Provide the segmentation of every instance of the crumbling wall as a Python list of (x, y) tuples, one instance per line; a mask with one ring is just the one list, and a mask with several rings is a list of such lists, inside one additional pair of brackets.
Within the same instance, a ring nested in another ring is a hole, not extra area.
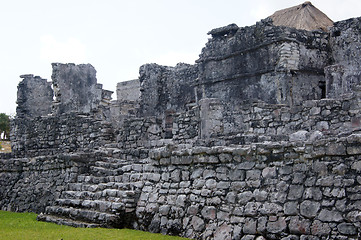
[(46, 206), (54, 203), (56, 199), (60, 196), (61, 192), (67, 188), (67, 184), (72, 181), (91, 164), (91, 158), (89, 154), (67, 154), (40, 156), (32, 158), (13, 158), (6, 160), (2, 158), (0, 166), (0, 185), (4, 187), (0, 188), (0, 210), (23, 212), (24, 211), (30, 211), (38, 213), (44, 212)]
[(149, 149), (162, 146), (170, 140), (178, 144), (192, 144), (199, 139), (199, 107), (193, 107), (187, 111), (180, 113), (172, 113), (167, 119), (160, 117), (155, 117), (133, 118), (125, 119), (121, 129), (117, 138), (117, 146), (124, 149), (137, 149), (141, 148), (150, 150)]
[(315, 138), (319, 138), (327, 136), (336, 136), (340, 134), (346, 134), (352, 131), (360, 129), (361, 125), (360, 121), (361, 117), (359, 98), (360, 94), (359, 88), (354, 88), (355, 93), (339, 99), (308, 100), (297, 106), (291, 106), (279, 104), (268, 104), (260, 102), (235, 106), (229, 106), (227, 102), (222, 101), (219, 99), (202, 99), (200, 102), (200, 137), (212, 145), (246, 144), (254, 142), (289, 140), (289, 135), (298, 131), (304, 131), (307, 135)]
[(167, 109), (175, 112), (184, 111), (187, 104), (196, 102), (195, 92), (193, 84), (198, 76), (198, 70), (197, 65), (179, 64), (174, 67), (167, 67), (154, 64), (147, 64), (140, 67), (140, 76), (139, 78), (141, 86), (140, 109), (139, 116), (152, 116), (163, 115)]
[(336, 98), (344, 94), (352, 92), (352, 87), (361, 83), (361, 62), (360, 58), (361, 50), (360, 46), (361, 44), (361, 18), (355, 18), (351, 19), (335, 23), (334, 27), (331, 28), (330, 33), (330, 45), (332, 49), (333, 65), (329, 66), (325, 68), (326, 78), (327, 97)]
[(82, 150), (91, 151), (109, 142), (113, 141), (114, 137), (112, 126), (109, 122), (105, 122), (101, 120), (96, 119), (91, 115), (82, 115), (74, 113), (67, 114), (63, 114), (60, 116), (46, 116), (30, 119), (26, 119), (16, 118), (12, 120), (11, 133), (12, 152), (17, 156), (37, 156), (42, 155), (46, 156), (55, 154), (73, 152)]
[(53, 113), (58, 114), (67, 113), (71, 112), (88, 113), (97, 108), (102, 98), (102, 85), (97, 85), (96, 70), (89, 64), (83, 64), (77, 65), (69, 63), (70, 64), (52, 63), (53, 70), (52, 77), (55, 96), (55, 101), (53, 107)]
[[(114, 134), (110, 121), (111, 117), (110, 107), (112, 91), (102, 89), (102, 85), (97, 83), (95, 70), (90, 64), (84, 65), (66, 64), (54, 63), (52, 75), (55, 99), (53, 102), (53, 92), (50, 82), (32, 75), (23, 75), (23, 80), (18, 87), (18, 99), (17, 116), (12, 120), (11, 127), (11, 137), (13, 153), (17, 156), (29, 156), (50, 155), (59, 153), (72, 152), (82, 149), (86, 149), (90, 150), (103, 145), (113, 140)], [(52, 107), (53, 113), (50, 115)]]
[(119, 101), (138, 101), (140, 97), (140, 84), (139, 79), (135, 79), (135, 80), (120, 82), (117, 85), (117, 91), (116, 89), (117, 99)]
[(212, 30), (209, 34), (213, 35), (203, 50), (198, 61), (200, 67), (200, 74), (197, 84), (199, 98), (218, 98), (236, 105), (245, 100), (252, 102), (256, 100), (260, 100), (270, 103), (300, 104), (303, 100), (314, 99), (321, 99), (322, 91), (319, 86), (320, 82), (324, 81), (323, 70), (329, 61), (328, 33), (320, 32), (310, 32), (284, 27), (275, 27), (269, 18), (250, 27), (239, 28), (234, 25)]
[(110, 107), (111, 115), (112, 122), (115, 129), (121, 128), (123, 124), (124, 119), (129, 118), (129, 116), (135, 116), (138, 114), (140, 98), (140, 83), (138, 78), (134, 80), (126, 81), (118, 83), (116, 88), (117, 100), (113, 101), (112, 102)]
[(53, 98), (53, 91), (51, 87), (51, 82), (47, 82), (47, 80), (31, 74), (26, 75), (21, 75), (22, 81), (18, 84), (17, 99), (17, 107), (16, 111), (17, 117), (22, 118), (32, 118), (40, 116), (44, 116), (51, 113), (51, 109)]
[[(211, 36), (196, 65), (179, 64), (174, 68), (150, 63), (141, 67), (139, 80), (117, 85), (118, 102), (111, 102), (111, 91), (103, 90), (101, 84), (97, 84), (95, 70), (91, 65), (53, 64), (53, 83), (55, 98), (52, 115), (45, 117), (49, 110), (45, 103), (39, 110), (31, 105), (36, 94), (38, 90), (30, 90), (39, 85), (45, 100), (50, 94), (49, 85), (45, 80), (29, 75), (24, 76), (19, 97), (19, 115), (12, 123), (12, 142), (13, 154), (1, 155), (0, 176), (0, 209), (19, 211), (43, 211), (46, 205), (58, 204), (63, 206), (48, 207), (50, 213), (72, 215), (108, 226), (107, 218), (113, 221), (124, 216), (115, 211), (129, 211), (127, 222), (134, 228), (201, 239), (252, 239), (261, 235), (269, 239), (360, 239), (360, 208), (361, 166), (360, 135), (361, 119), (360, 86), (352, 86), (359, 82), (359, 18), (336, 23), (330, 34), (323, 32), (310, 32), (272, 25), (271, 19), (266, 19), (254, 26), (243, 28), (232, 25), (212, 30)], [(70, 181), (74, 189), (70, 195), (64, 191)], [(314, 100), (326, 97), (326, 93), (335, 99)], [(121, 115), (128, 116), (118, 124)], [(83, 196), (95, 198), (84, 201)], [(96, 152), (102, 153), (95, 159)], [(326, 67), (326, 87), (324, 73)], [(65, 199), (55, 199), (61, 195)]]

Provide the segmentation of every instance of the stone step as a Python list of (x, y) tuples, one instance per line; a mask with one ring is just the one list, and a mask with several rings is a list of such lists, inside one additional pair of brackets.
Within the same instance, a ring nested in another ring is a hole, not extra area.
[(112, 169), (102, 167), (94, 166), (90, 166), (90, 170), (92, 174), (92, 175), (97, 176), (118, 176), (123, 174), (123, 172), (122, 168)]
[(133, 188), (142, 187), (137, 181), (135, 184), (131, 183), (115, 182), (105, 182), (103, 183), (96, 184), (80, 183), (70, 183), (67, 188), (68, 191), (85, 191), (94, 192), (103, 191), (107, 189), (112, 189), (124, 191), (129, 191), (135, 189)]
[(49, 215), (64, 218), (70, 219), (74, 221), (78, 221), (88, 223), (103, 224), (107, 226), (116, 226), (119, 221), (119, 217), (115, 214), (97, 211), (92, 210), (88, 209), (82, 209), (70, 207), (56, 206), (48, 206), (45, 211), (46, 215)]
[(115, 176), (97, 176), (86, 174), (88, 175), (81, 174), (83, 175), (79, 175), (76, 180), (78, 184), (79, 183), (84, 183), (95, 184), (113, 182), (124, 182), (125, 179), (124, 179), (123, 175)]
[(76, 221), (66, 218), (44, 214), (41, 214), (37, 216), (37, 220), (40, 221), (48, 222), (53, 223), (60, 225), (65, 225), (73, 227), (92, 228), (102, 227), (106, 227), (102, 224), (90, 223), (78, 221)]
[(135, 191), (129, 190), (106, 189), (105, 189), (101, 191), (92, 192), (88, 191), (65, 191), (61, 194), (61, 198), (64, 199), (87, 200), (101, 200), (116, 201), (120, 201), (125, 198), (133, 198), (135, 195)]
[(132, 182), (137, 181), (142, 179), (142, 174), (140, 173), (136, 173), (132, 174), (128, 173), (124, 173), (124, 174), (116, 176), (104, 176), (84, 175), (79, 175), (76, 180), (76, 184), (77, 183), (98, 184), (111, 182), (120, 183), (125, 183), (129, 182), (129, 180), (132, 176)]
[(128, 204), (132, 203), (131, 200), (133, 200), (133, 204), (134, 203), (134, 199), (123, 199), (122, 200), (118, 202), (114, 202), (101, 200), (90, 200), (68, 199), (58, 199), (54, 202), (57, 206), (66, 207), (70, 207), (84, 209), (90, 209), (95, 210), (101, 212), (116, 213), (125, 210), (126, 204)]
[(122, 169), (122, 167), (128, 165), (129, 163), (110, 162), (98, 161), (97, 160), (94, 164), (94, 166), (98, 167), (102, 167), (103, 168), (116, 170), (117, 169)]

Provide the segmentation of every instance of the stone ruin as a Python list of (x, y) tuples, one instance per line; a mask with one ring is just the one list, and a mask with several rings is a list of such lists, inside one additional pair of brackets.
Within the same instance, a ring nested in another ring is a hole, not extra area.
[[(97, 82), (95, 69), (91, 65), (53, 64), (52, 83), (34, 75), (22, 75), (18, 88), (17, 115), (12, 122), (12, 154), (0, 154), (0, 209), (14, 211), (31, 211), (39, 213), (38, 220), (79, 227), (99, 227), (130, 228), (197, 239), (361, 239), (361, 233), (361, 28), (361, 17), (334, 23), (326, 30), (303, 30), (299, 21), (293, 25), (273, 24), (274, 15), (252, 26), (240, 28), (234, 24), (209, 31), (211, 37), (194, 65), (182, 64), (171, 67), (149, 64), (141, 66), (139, 79), (118, 83), (116, 92), (117, 100), (111, 100), (112, 92), (105, 90)], [(317, 9), (307, 2), (280, 13), (287, 14), (307, 9), (317, 14), (301, 21), (318, 21)]]

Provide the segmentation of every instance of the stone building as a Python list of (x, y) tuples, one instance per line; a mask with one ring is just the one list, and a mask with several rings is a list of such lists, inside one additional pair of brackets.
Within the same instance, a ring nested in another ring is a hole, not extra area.
[(18, 88), (18, 102), (17, 115), (12, 124), (12, 154), (0, 154), (0, 209), (15, 211), (33, 211), (39, 213), (38, 219), (77, 227), (125, 227), (198, 239), (361, 239), (361, 131), (361, 96), (360, 75), (361, 17), (334, 23), (308, 1), (300, 5), (280, 11), (250, 27), (239, 27), (235, 24), (210, 30), (211, 37), (194, 65), (181, 64), (171, 67), (149, 64), (140, 66), (140, 78), (117, 84), (117, 100), (111, 100), (112, 92), (103, 89), (97, 82), (95, 69), (91, 65), (53, 64), (52, 82), (30, 75), (23, 75)]

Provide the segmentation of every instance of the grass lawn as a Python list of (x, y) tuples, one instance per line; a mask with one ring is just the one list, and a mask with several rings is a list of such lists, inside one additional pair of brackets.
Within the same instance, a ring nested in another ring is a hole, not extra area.
[(0, 211), (0, 240), (34, 240), (38, 239), (61, 240), (82, 240), (104, 240), (109, 239), (116, 240), (180, 240), (185, 238), (166, 236), (159, 234), (154, 234), (140, 231), (125, 229), (86, 228), (75, 228), (66, 226), (62, 226), (50, 223), (36, 221), (36, 214), (32, 213), (17, 213), (2, 211)]

